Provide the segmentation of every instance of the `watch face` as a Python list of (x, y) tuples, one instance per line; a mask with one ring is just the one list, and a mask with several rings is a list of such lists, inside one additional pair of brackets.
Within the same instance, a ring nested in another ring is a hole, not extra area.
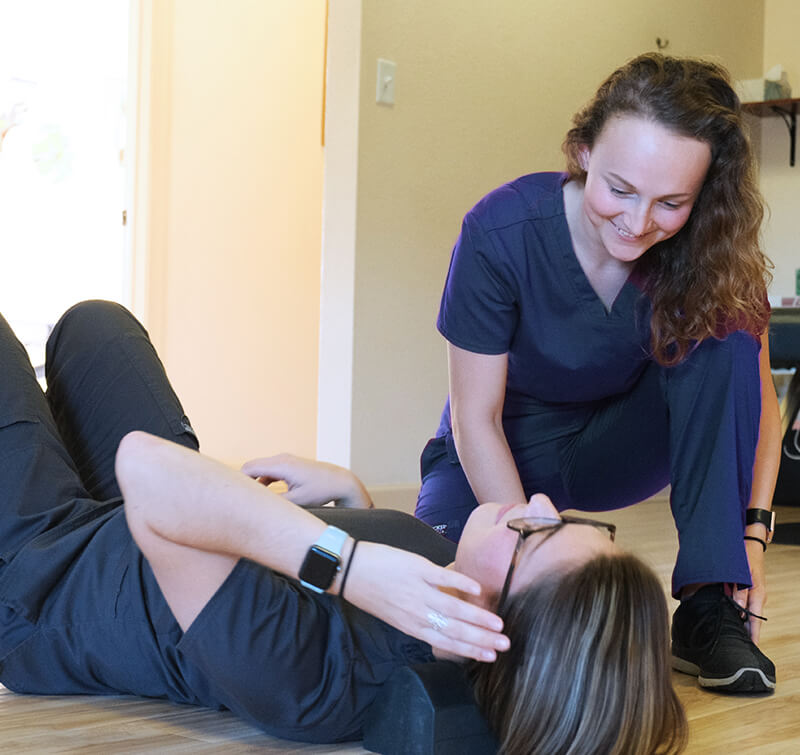
[(299, 572), (299, 577), (302, 583), (321, 592), (329, 588), (333, 581), (341, 563), (339, 557), (315, 545), (310, 548)]

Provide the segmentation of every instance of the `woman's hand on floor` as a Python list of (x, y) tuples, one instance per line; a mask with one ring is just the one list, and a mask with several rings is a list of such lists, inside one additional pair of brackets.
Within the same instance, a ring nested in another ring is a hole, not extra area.
[(247, 462), (242, 466), (242, 472), (266, 485), (279, 481), (285, 482), (289, 489), (282, 495), (295, 503), (302, 506), (318, 506), (334, 501), (337, 506), (352, 508), (372, 508), (373, 504), (363, 484), (352, 472), (336, 465), (303, 458), (289, 454), (281, 454), (275, 456), (255, 459)]
[(407, 634), (428, 643), (439, 652), (487, 662), (495, 660), (496, 652), (507, 650), (509, 646), (508, 638), (502, 634), (502, 620), (494, 614), (453, 594), (457, 592), (476, 596), (480, 591), (480, 583), (458, 572), (438, 566), (418, 555), (373, 542), (359, 542), (347, 579), (343, 598)]

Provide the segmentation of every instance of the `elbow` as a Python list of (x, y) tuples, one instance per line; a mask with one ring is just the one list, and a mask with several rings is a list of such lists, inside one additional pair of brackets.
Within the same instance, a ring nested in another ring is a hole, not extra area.
[(154, 453), (162, 442), (158, 438), (141, 431), (134, 431), (125, 435), (119, 444), (115, 459), (115, 473), (124, 501), (125, 513), (129, 528), (137, 543), (142, 532), (150, 528), (149, 519), (151, 505), (155, 503), (152, 487), (152, 476), (154, 468)]
[(502, 407), (495, 411), (479, 412), (451, 412), (451, 423), (453, 438), (456, 448), (459, 452), (472, 443), (474, 439), (483, 439), (498, 436), (505, 438), (502, 421)]
[(470, 437), (469, 422), (465, 422), (463, 416), (454, 412), (451, 415), (451, 426), (454, 443), (457, 451), (461, 449), (468, 438)]
[(142, 478), (142, 473), (147, 464), (146, 458), (150, 450), (158, 441), (153, 436), (141, 431), (132, 431), (125, 435), (120, 442), (115, 457), (115, 472), (117, 480), (124, 497), (128, 495)]

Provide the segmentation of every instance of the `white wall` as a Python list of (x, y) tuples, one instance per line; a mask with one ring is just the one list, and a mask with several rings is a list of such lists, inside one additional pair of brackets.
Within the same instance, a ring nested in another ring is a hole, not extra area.
[(322, 239), (323, 248), (321, 280), (317, 452), (318, 457), (347, 467), (351, 466), (351, 435), (356, 227), (361, 41), (361, 0), (338, 0), (330, 5), (327, 51), (327, 86), (325, 132), (325, 173)]
[[(761, 139), (761, 154), (760, 167), (761, 187), (770, 210), (770, 214), (764, 226), (765, 249), (775, 265), (770, 293), (772, 303), (779, 303), (780, 296), (795, 296), (795, 274), (800, 265), (800, 230), (797, 225), (800, 214), (800, 152), (793, 168), (789, 164), (789, 131), (779, 116), (760, 119)], [(761, 75), (776, 64), (782, 64), (787, 71), (794, 97), (800, 97), (800, 47), (796, 34), (800, 26), (800, 4), (795, 0), (766, 0), (763, 69)]]

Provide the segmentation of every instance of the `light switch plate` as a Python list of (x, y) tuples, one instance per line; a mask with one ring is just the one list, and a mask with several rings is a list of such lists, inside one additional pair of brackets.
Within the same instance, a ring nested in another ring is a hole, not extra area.
[(396, 65), (393, 61), (382, 59), (378, 59), (377, 66), (376, 97), (376, 102), (380, 104), (391, 105), (395, 104), (395, 87)]

